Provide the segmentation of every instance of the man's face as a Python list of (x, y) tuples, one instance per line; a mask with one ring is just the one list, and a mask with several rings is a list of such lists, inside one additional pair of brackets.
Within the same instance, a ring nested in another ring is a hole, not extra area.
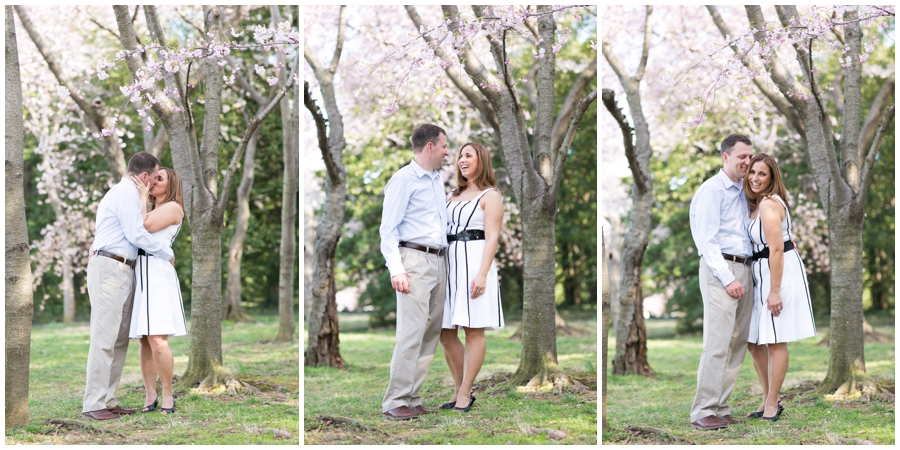
[(748, 169), (749, 161), (753, 157), (752, 147), (742, 142), (737, 142), (734, 147), (730, 155), (727, 153), (723, 152), (724, 165), (724, 169), (727, 175), (734, 180), (741, 179)]
[(437, 143), (427, 143), (425, 151), (431, 152), (428, 155), (430, 161), (433, 169), (439, 169), (443, 164), (443, 159), (451, 155), (450, 154), (445, 134), (440, 134), (436, 142)]

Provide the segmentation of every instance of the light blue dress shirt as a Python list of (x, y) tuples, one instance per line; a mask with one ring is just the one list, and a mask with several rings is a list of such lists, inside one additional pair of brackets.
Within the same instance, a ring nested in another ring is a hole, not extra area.
[[(722, 254), (746, 257), (751, 255), (751, 245), (747, 232), (749, 221), (749, 209), (742, 187), (742, 180), (734, 184), (723, 169), (719, 173), (704, 182), (694, 195), (690, 207), (690, 224), (692, 235), (699, 253), (705, 260), (707, 265), (725, 287), (736, 279)], [(744, 285), (745, 290), (751, 288)]]
[(385, 187), (382, 220), (380, 228), (381, 242), (381, 251), (385, 258), (391, 277), (405, 273), (399, 250), (399, 242), (404, 241), (435, 248), (448, 248), (446, 236), (447, 220), (443, 182), (437, 170), (428, 172), (414, 161), (397, 171), (391, 178)]
[(94, 251), (103, 250), (131, 260), (136, 259), (138, 248), (143, 248), (146, 252), (168, 261), (175, 256), (166, 241), (154, 239), (144, 226), (141, 211), (140, 196), (133, 182), (129, 178), (124, 178), (103, 197), (97, 209), (95, 235), (93, 246)]

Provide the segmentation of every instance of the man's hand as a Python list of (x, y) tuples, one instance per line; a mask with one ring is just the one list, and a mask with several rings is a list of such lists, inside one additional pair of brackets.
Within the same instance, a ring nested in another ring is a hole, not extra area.
[(409, 292), (409, 281), (406, 273), (402, 273), (404, 274), (399, 274), (391, 278), (392, 288), (398, 292), (406, 294), (410, 293)]
[(725, 288), (729, 295), (735, 298), (741, 298), (744, 294), (744, 288), (738, 280), (735, 280), (728, 284)]

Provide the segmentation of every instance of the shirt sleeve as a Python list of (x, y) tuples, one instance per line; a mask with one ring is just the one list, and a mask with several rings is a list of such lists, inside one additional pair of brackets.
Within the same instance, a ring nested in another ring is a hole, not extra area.
[(410, 199), (410, 190), (392, 176), (385, 188), (382, 219), (379, 231), (381, 238), (381, 250), (386, 262), (391, 277), (406, 273), (399, 250), (399, 235), (398, 226), (402, 221)]
[(698, 247), (707, 265), (722, 284), (726, 286), (736, 279), (722, 255), (721, 247), (716, 237), (720, 227), (721, 220), (719, 207), (720, 201), (713, 189), (699, 189), (694, 200), (696, 209), (692, 208), (691, 215), (696, 224), (696, 239)]
[(172, 259), (174, 255), (168, 244), (153, 238), (143, 225), (140, 203), (140, 198), (136, 189), (131, 193), (127, 193), (121, 198), (116, 212), (126, 239), (131, 243), (137, 247), (143, 249), (148, 253), (166, 260)]

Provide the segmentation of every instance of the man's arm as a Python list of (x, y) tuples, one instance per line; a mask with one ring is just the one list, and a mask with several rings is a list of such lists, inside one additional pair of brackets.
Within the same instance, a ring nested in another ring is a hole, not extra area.
[(116, 210), (116, 214), (122, 226), (123, 232), (127, 240), (137, 247), (145, 250), (146, 252), (165, 260), (170, 260), (174, 258), (174, 254), (167, 244), (153, 238), (144, 226), (141, 212), (140, 199), (136, 189), (131, 193), (125, 194), (118, 203)]
[[(720, 245), (716, 237), (721, 221), (719, 205), (720, 201), (712, 189), (701, 189), (694, 200), (698, 207), (694, 212), (699, 239), (697, 239), (702, 255), (708, 266), (719, 281), (726, 287), (737, 279), (730, 270), (722, 254)], [(715, 207), (715, 211), (708, 210)]]
[(409, 202), (410, 190), (404, 187), (401, 182), (392, 177), (385, 188), (381, 225), (379, 230), (381, 238), (381, 250), (390, 273), (391, 277), (406, 273), (399, 251), (399, 233), (397, 228), (403, 219)]

